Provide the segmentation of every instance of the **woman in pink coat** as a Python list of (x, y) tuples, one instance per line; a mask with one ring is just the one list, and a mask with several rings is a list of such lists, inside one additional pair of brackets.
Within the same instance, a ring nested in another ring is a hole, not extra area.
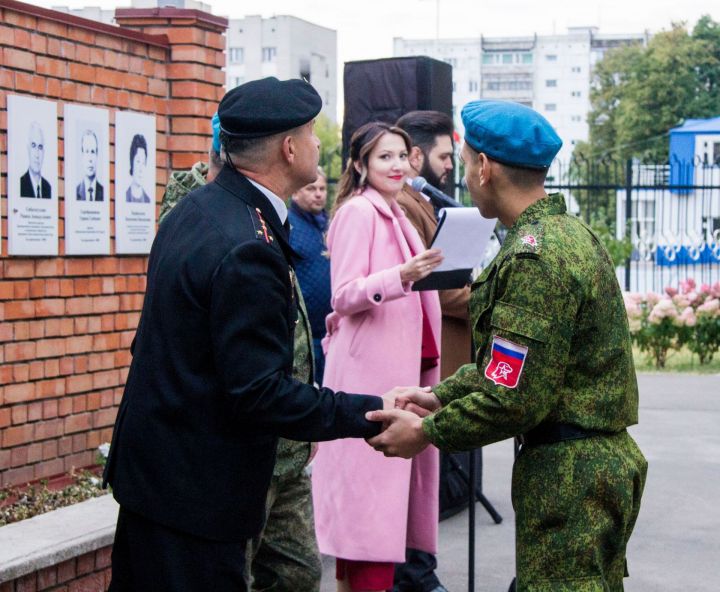
[[(336, 390), (371, 393), (384, 392), (395, 386), (428, 386), (438, 383), (441, 313), (437, 292), (411, 291), (412, 283), (428, 275), (443, 259), (438, 250), (425, 250), (418, 234), (395, 201), (405, 182), (410, 141), (404, 131), (375, 121), (359, 128), (351, 139), (350, 162), (340, 182), (336, 212), (329, 229), (328, 242), (331, 262), (332, 304), (334, 311), (327, 318), (325, 385)], [(338, 591), (380, 591), (393, 588), (394, 563), (404, 562), (406, 547), (436, 553), (438, 516), (438, 452), (432, 446), (412, 460), (386, 458), (361, 440), (346, 439), (321, 444), (313, 466), (313, 494), (317, 535), (320, 551), (337, 558)]]

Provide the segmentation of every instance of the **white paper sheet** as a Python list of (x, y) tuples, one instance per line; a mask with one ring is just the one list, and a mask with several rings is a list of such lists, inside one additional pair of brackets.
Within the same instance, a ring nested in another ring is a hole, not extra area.
[(476, 207), (466, 207), (462, 208), (449, 208), (440, 210), (440, 223), (432, 244), (432, 248), (440, 248), (445, 259), (434, 271), (449, 271), (459, 269), (471, 269), (480, 265), (484, 258), (489, 241), (495, 227), (497, 220), (484, 218)]

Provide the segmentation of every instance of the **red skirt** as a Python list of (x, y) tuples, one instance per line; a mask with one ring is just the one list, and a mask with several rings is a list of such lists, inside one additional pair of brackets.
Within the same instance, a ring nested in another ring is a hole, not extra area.
[(395, 563), (359, 561), (336, 558), (336, 580), (343, 580), (347, 577), (351, 590), (356, 591), (368, 591), (391, 590), (393, 586)]

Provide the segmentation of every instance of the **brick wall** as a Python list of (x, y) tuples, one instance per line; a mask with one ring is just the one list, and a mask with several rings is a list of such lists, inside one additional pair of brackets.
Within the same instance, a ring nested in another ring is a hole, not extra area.
[(26, 575), (15, 580), (0, 584), (0, 592), (100, 592), (108, 589), (110, 581), (110, 570), (112, 545), (79, 556)]
[[(114, 197), (114, 123), (116, 109), (156, 114), (157, 138), (156, 204), (158, 208), (170, 170), (188, 167), (204, 158), (209, 144), (209, 120), (223, 94), (224, 38), (227, 20), (194, 10), (166, 9), (118, 9), (116, 17), (123, 27), (115, 27), (10, 0), (0, 0), (0, 183), (3, 253), (0, 257), (0, 486), (17, 485), (93, 464), (98, 444), (109, 441), (130, 360), (129, 347), (139, 318), (145, 285), (146, 258), (137, 256), (63, 257), (63, 106), (66, 102), (108, 108), (110, 115), (110, 192)], [(58, 101), (60, 256), (49, 258), (7, 257), (7, 94), (18, 94)], [(111, 203), (111, 248), (114, 253), (114, 199)]]

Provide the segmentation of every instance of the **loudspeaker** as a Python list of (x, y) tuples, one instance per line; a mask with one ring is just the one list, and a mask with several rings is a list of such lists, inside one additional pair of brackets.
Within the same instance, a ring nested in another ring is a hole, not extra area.
[(344, 105), (343, 142), (342, 151), (344, 164), (347, 160), (350, 138), (357, 128), (370, 121), (381, 121), (393, 124), (401, 115), (414, 110), (434, 110), (443, 112), (452, 118), (452, 67), (447, 63), (424, 56), (346, 62), (344, 70)]

